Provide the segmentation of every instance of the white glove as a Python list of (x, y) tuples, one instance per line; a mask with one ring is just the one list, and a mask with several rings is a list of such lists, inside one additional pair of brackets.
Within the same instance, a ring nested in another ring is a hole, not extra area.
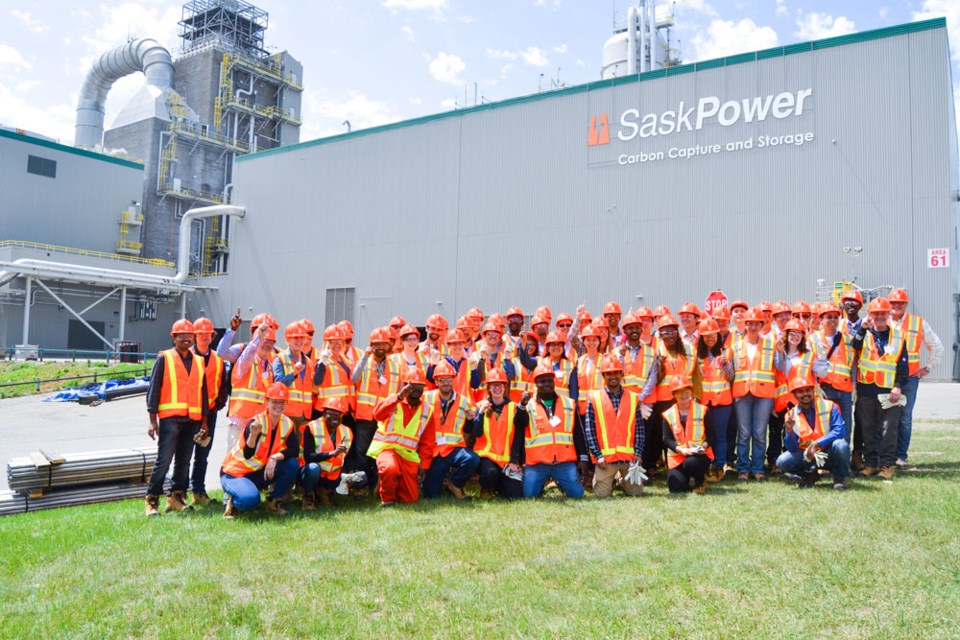
[(646, 483), (649, 479), (647, 475), (645, 475), (645, 470), (639, 462), (631, 462), (629, 465), (628, 470), (625, 476), (625, 481), (629, 483), (638, 485)]
[(648, 419), (652, 413), (652, 409), (653, 409), (652, 405), (646, 404), (641, 404), (641, 415), (644, 420)]
[(357, 472), (341, 475), (341, 480), (335, 490), (337, 494), (343, 495), (347, 495), (352, 484), (356, 484), (362, 482), (366, 477), (365, 472), (361, 471), (357, 471)]

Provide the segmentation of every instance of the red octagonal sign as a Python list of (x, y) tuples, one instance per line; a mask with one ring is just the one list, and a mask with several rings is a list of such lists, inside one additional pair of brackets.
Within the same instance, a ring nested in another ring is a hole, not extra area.
[(708, 295), (705, 301), (705, 313), (710, 314), (717, 310), (728, 307), (729, 302), (727, 296), (720, 290), (715, 290)]

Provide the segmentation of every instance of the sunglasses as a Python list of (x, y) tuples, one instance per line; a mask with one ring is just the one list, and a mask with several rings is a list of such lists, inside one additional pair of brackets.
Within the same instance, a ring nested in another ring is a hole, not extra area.
[(558, 324), (557, 327), (561, 329), (570, 328), (572, 327), (572, 323), (565, 323), (563, 324)]

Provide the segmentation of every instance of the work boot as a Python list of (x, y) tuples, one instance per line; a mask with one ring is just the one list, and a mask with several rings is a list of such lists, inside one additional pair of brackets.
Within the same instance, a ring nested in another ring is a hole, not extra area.
[(316, 510), (316, 501), (314, 492), (304, 492), (302, 503), (302, 511), (312, 511)]
[(460, 488), (450, 483), (447, 487), (447, 489), (453, 496), (459, 500), (463, 500), (468, 497), (462, 488)]
[(149, 494), (145, 496), (145, 516), (159, 516), (158, 506), (159, 504), (159, 496)]
[(204, 505), (208, 504), (212, 502), (211, 498), (204, 492), (192, 492), (192, 503), (195, 505)]
[(229, 494), (225, 494), (225, 510), (223, 516), (224, 519), (233, 519), (239, 514), (238, 510), (234, 507), (233, 502), (233, 498)]
[(744, 482), (749, 480), (749, 473), (739, 473), (737, 479), (737, 481)]
[(707, 491), (708, 485), (706, 481), (705, 481), (692, 489), (692, 493), (700, 495), (704, 495)]
[(167, 497), (165, 511), (169, 512), (174, 511), (178, 512), (192, 510), (192, 508), (186, 504), (186, 496), (184, 491), (177, 490), (173, 492)]
[(847, 483), (845, 478), (841, 479), (841, 478), (834, 477), (833, 482), (833, 490), (847, 490)]
[(877, 474), (880, 470), (876, 467), (868, 466), (864, 466), (859, 470), (859, 475), (863, 477), (870, 477)]
[(862, 470), (866, 466), (864, 462), (863, 455), (862, 451), (858, 451), (853, 452), (851, 459), (851, 469), (858, 472)]
[(266, 509), (268, 512), (278, 516), (283, 516), (287, 514), (284, 504), (280, 498), (274, 498), (266, 501)]
[(885, 480), (892, 480), (895, 474), (896, 470), (896, 466), (884, 466), (886, 467), (881, 467), (877, 475), (881, 478)]
[(320, 504), (323, 506), (330, 506), (332, 503), (332, 491), (329, 489), (323, 488), (319, 488), (315, 491)]
[(773, 476), (777, 476), (781, 474), (782, 474), (782, 470), (775, 464), (771, 466), (769, 471), (769, 475)]
[(485, 490), (481, 490), (479, 497), (484, 500), (491, 499), (494, 497), (492, 492)]
[(722, 469), (719, 467), (711, 467), (707, 472), (705, 476), (705, 480), (710, 483), (716, 483), (722, 480), (724, 475)]
[(782, 475), (782, 480), (788, 483), (793, 484), (800, 485), (805, 478), (801, 475), (790, 472), (784, 472)]
[(733, 466), (726, 463), (723, 467), (723, 472), (724, 474), (731, 473), (735, 473), (737, 468)]
[(755, 480), (760, 482), (764, 482), (767, 480), (767, 476), (762, 473), (758, 473), (753, 475)]
[(902, 458), (898, 458), (895, 463), (897, 468), (903, 469), (905, 469), (909, 466), (908, 461)]
[(798, 486), (801, 488), (812, 488), (819, 479), (819, 473), (815, 468), (814, 470), (806, 473), (803, 477), (801, 481)]

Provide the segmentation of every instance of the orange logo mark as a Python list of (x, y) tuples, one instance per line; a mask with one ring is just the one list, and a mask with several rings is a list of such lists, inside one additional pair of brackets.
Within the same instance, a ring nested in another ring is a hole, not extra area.
[(607, 114), (600, 114), (599, 119), (599, 129), (598, 126), (598, 116), (591, 116), (589, 133), (588, 138), (588, 146), (593, 146), (609, 144), (610, 140)]

